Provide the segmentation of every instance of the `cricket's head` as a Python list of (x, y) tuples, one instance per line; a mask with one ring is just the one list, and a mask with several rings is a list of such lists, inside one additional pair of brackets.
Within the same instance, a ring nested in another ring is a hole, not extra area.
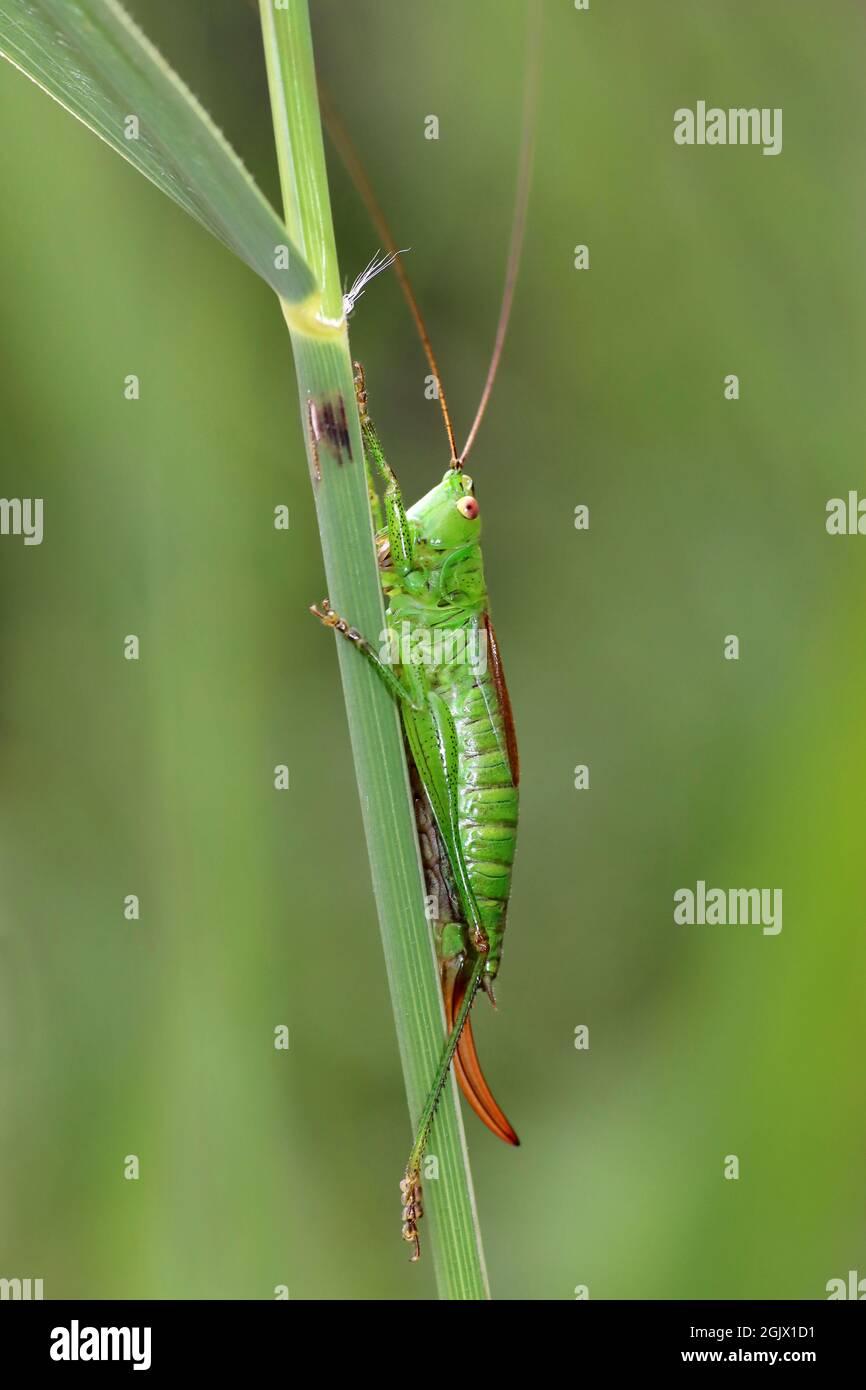
[(478, 542), (481, 530), (481, 521), (472, 479), (460, 469), (450, 468), (441, 482), (409, 509), (408, 516), (417, 525), (421, 538), (436, 549), (449, 550)]

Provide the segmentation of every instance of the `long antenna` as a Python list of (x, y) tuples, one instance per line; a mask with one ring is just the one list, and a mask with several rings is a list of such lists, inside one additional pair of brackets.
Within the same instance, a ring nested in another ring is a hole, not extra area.
[(532, 170), (540, 65), (540, 4), (535, 0), (530, 5), (527, 18), (528, 36), (528, 52), (524, 90), (522, 133), (511, 235), (504, 288), (492, 354), (483, 390), (474, 420), (459, 458), (461, 467), (472, 448), (488, 403), (500, 363), (514, 298), (524, 238)]
[(476, 414), (462, 451), (457, 453), (455, 437), (438, 366), (426, 326), (398, 248), (355, 146), (326, 89), (319, 83), (320, 106), (325, 124), (336, 148), (365, 205), (383, 243), (394, 260), (394, 268), (415, 323), (427, 359), (437, 383), (438, 396), (451, 452), (451, 466), (460, 469), (474, 443), (489, 401), (500, 363), (514, 298), (524, 238), (531, 179), (540, 70), (541, 0), (529, 0), (527, 15), (528, 51), (524, 89), (521, 142), (511, 234), (503, 294), (490, 363)]
[(438, 397), (450, 446), (452, 466), (458, 467), (456, 441), (438, 366), (422, 314), (407, 274), (403, 266), (401, 255), (349, 133), (337, 112), (325, 88), (319, 83), (320, 106), (327, 128), (337, 150), (355, 184), (382, 241), (394, 261), (394, 268), (413, 317), (426, 356), (437, 385)]

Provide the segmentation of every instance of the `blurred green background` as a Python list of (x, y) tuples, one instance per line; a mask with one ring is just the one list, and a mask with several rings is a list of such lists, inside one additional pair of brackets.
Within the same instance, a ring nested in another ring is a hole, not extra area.
[[(510, 1152), (469, 1115), (466, 1125), (494, 1297), (515, 1299), (626, 1298), (824, 1298), (827, 1279), (866, 1269), (863, 1064), (866, 540), (825, 534), (825, 501), (863, 486), (865, 15), (855, 3), (596, 3), (544, 0), (544, 77), (525, 260), (505, 362), (472, 463), (485, 519), (485, 560), (523, 751), (522, 832), (497, 1014), (479, 1008), (478, 1045), (493, 1087), (524, 1141)], [(0, 539), (0, 987), (2, 998), (0, 1276), (42, 1277), (50, 1297), (269, 1298), (281, 1283), (298, 1299), (413, 1299), (433, 1296), (432, 1261), (411, 1269), (399, 1238), (396, 1196), (409, 1130), (332, 643), (306, 613), (325, 591), (287, 337), (270, 291), (147, 183), (10, 67), (2, 65), (2, 495), (45, 498), (44, 545)], [(313, 0), (318, 64), (363, 153), (425, 307), (459, 432), (466, 432), (484, 378), (501, 290), (518, 146), (524, 6), (516, 0)], [(217, 118), (275, 202), (277, 183), (256, 14), (237, 0), (135, 0), (131, 9)], [(393, 277), (383, 276), (359, 303), (351, 345), (366, 364), (372, 409), (407, 496), (426, 491), (448, 460), (436, 405), (424, 399), (425, 364)], [(674, 146), (673, 110), (697, 103), (784, 108), (784, 153)], [(672, 893), (700, 878), (722, 887), (782, 887), (785, 929), (675, 926)], [(331, 164), (341, 270), (351, 280), (379, 244), (342, 170)], [(290, 765), (291, 791), (273, 790), (273, 766)], [(725, 634), (740, 636), (740, 662), (722, 660)], [(140, 894), (141, 921), (123, 920), (126, 894)], [(142, 639), (138, 664), (121, 655), (126, 633)], [(575, 244), (590, 245), (591, 270), (573, 270)], [(723, 400), (723, 377), (740, 375), (741, 400)], [(123, 1180), (124, 1155), (140, 1156), (140, 1181)], [(723, 1180), (724, 1155), (740, 1156), (740, 1181)], [(289, 533), (271, 527), (277, 504), (291, 507)], [(140, 375), (141, 400), (124, 400), (123, 378)], [(576, 504), (590, 505), (590, 531), (574, 531)], [(576, 764), (590, 765), (590, 790), (573, 790)], [(288, 1054), (272, 1047), (278, 1023), (292, 1030)], [(439, 142), (422, 138), (429, 113), (440, 116)], [(589, 1052), (574, 1049), (577, 1025), (590, 1027)]]

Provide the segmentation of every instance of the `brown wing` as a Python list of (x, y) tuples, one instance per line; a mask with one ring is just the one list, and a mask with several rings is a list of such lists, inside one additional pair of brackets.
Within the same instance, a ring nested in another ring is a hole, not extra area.
[(500, 653), (495, 633), (489, 613), (485, 613), (483, 620), (487, 634), (488, 648), (494, 685), (496, 689), (502, 713), (508, 755), (514, 786), (519, 785), (519, 755), (512, 709)]

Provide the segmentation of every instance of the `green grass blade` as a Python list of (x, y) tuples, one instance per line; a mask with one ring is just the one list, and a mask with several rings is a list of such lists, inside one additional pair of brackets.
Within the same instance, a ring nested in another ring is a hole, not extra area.
[[(259, 274), (285, 300), (293, 304), (307, 299), (314, 287), (314, 278), (295, 247), (290, 245), (286, 229), (226, 140), (190, 91), (115, 0), (0, 0), (0, 53), (120, 154)], [(125, 138), (125, 122), (130, 114), (139, 120), (139, 138)], [(288, 256), (278, 254), (278, 247), (288, 247)]]
[[(341, 311), (341, 290), (333, 232), (306, 0), (292, 0), (288, 10), (274, 9), (273, 0), (259, 0), (287, 225), (319, 279), (319, 326), (332, 321), (331, 331), (314, 333), (284, 310), (290, 328), (330, 598), (335, 609), (374, 640), (385, 626), (373, 539), (347, 332)], [(445, 1019), (430, 929), (423, 911), (423, 880), (398, 717), (392, 701), (355, 649), (333, 637), (338, 652), (396, 1027), (413, 1129), (421, 1113), (442, 1047)], [(486, 1299), (489, 1295), (456, 1086), (452, 1078), (441, 1099), (428, 1151), (438, 1159), (439, 1178), (424, 1181), (425, 1208), (430, 1219), (422, 1222), (422, 1243), (432, 1255), (441, 1298), (469, 1300)], [(395, 1241), (399, 1222), (398, 1182), (413, 1134), (407, 1126), (405, 1155), (394, 1155)], [(311, 404), (314, 420), (335, 422), (317, 443), (311, 438)], [(407, 1261), (406, 1280), (417, 1277)]]

